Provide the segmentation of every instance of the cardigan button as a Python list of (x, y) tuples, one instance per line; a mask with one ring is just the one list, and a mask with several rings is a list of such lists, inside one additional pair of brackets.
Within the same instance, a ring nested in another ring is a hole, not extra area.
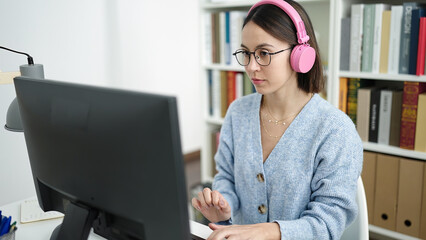
[(257, 180), (262, 183), (264, 182), (264, 175), (262, 173), (258, 173), (260, 174), (257, 174)]
[(265, 205), (263, 204), (258, 207), (258, 212), (261, 214), (265, 214), (267, 209)]

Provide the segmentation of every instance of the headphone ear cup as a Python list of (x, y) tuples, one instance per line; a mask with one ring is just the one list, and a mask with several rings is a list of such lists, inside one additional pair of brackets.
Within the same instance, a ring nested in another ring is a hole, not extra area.
[(292, 68), (297, 72), (301, 73), (305, 73), (309, 71), (312, 68), (315, 61), (316, 54), (314, 49), (308, 45), (306, 44), (302, 44), (294, 47), (291, 53), (290, 60)]

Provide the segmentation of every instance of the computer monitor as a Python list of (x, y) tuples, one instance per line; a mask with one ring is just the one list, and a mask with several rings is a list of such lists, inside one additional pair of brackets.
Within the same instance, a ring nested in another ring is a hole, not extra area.
[(65, 214), (63, 223), (54, 230), (51, 239), (87, 239), (92, 226), (95, 233), (109, 239), (140, 239), (147, 240), (170, 239), (190, 239), (186, 188), (178, 120), (177, 104), (175, 97), (55, 81), (16, 77), (14, 82), (22, 120), (32, 173), (40, 206), (44, 211), (55, 210)]

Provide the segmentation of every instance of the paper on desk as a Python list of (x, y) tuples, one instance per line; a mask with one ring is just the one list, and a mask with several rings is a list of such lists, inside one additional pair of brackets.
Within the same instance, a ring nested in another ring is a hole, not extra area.
[(37, 200), (38, 199), (29, 199), (21, 203), (21, 215), (20, 222), (23, 223), (28, 223), (32, 222), (45, 220), (59, 218), (64, 217), (64, 214), (61, 213), (56, 211), (51, 211), (45, 212), (41, 209)]

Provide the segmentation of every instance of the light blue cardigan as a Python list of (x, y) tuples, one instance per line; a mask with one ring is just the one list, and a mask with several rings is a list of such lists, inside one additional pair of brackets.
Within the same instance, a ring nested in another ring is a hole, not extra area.
[[(214, 179), (213, 188), (221, 193), (229, 203), (232, 209), (232, 224), (250, 224), (275, 221), (280, 225), (281, 239), (339, 239), (344, 230), (357, 216), (356, 192), (357, 180), (362, 169), (363, 151), (362, 143), (353, 123), (348, 116), (315, 94), (293, 121), (279, 141), (265, 162), (263, 163), (260, 129), (259, 111), (262, 95), (255, 93), (234, 101), (229, 108), (221, 130), (219, 147), (215, 159), (218, 172)], [(266, 213), (260, 213), (258, 207), (263, 204), (266, 208)], [(264, 182), (259, 181), (257, 176), (261, 172), (264, 176)]]

